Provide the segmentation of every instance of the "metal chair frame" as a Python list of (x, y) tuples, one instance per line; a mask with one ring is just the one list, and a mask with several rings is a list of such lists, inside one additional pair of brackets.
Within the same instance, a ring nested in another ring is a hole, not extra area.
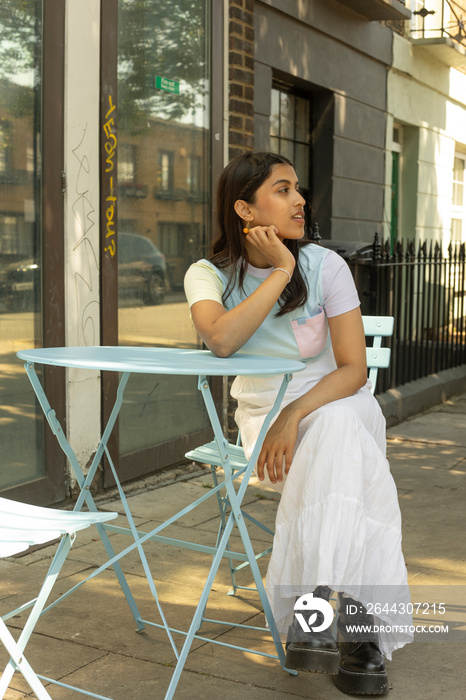
[[(111, 520), (118, 516), (117, 512), (102, 513), (72, 512), (29, 505), (0, 497), (0, 558), (8, 557), (26, 550), (31, 546), (45, 544), (61, 538), (55, 555), (45, 577), (37, 597), (4, 615), (0, 619), (0, 640), (10, 657), (0, 679), (0, 699), (4, 697), (14, 673), (19, 670), (39, 700), (52, 700), (42, 681), (64, 687), (101, 700), (111, 700), (105, 696), (98, 695), (44, 676), (34, 671), (25, 656), (24, 651), (47, 602), (53, 587), (79, 530)], [(13, 637), (5, 622), (9, 619), (29, 609), (32, 608), (17, 642)]]

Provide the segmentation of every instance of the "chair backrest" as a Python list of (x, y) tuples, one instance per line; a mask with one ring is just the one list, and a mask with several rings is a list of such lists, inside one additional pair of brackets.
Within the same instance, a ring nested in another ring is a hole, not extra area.
[(384, 337), (389, 337), (393, 335), (394, 323), (394, 318), (391, 316), (362, 316), (364, 328), (366, 338), (373, 338), (373, 342), (371, 346), (367, 345), (366, 350), (367, 366), (369, 370), (369, 378), (372, 384), (371, 390), (374, 395), (378, 372), (379, 368), (388, 368), (390, 361), (390, 356), (391, 352), (390, 348), (380, 346)]

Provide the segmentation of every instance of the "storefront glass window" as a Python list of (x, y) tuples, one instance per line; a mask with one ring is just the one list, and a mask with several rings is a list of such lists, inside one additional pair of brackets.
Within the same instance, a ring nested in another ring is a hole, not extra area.
[(43, 449), (43, 422), (33, 400), (33, 393), (22, 365), (15, 356), (17, 350), (42, 345), (40, 196), (41, 182), (41, 66), (42, 44), (42, 3), (38, 0), (3, 0), (0, 4), (0, 360), (1, 368), (0, 399), (0, 439), (1, 453), (0, 490), (40, 477), (44, 474)]
[[(209, 196), (209, 152), (210, 110), (209, 106), (210, 4), (207, 0), (149, 0), (143, 3), (132, 0), (119, 0), (118, 87), (118, 232), (119, 344), (138, 345), (197, 347), (199, 342), (191, 323), (183, 290), (183, 278), (188, 265), (204, 255), (210, 207)], [(120, 454), (125, 455), (203, 429), (207, 421), (194, 378), (135, 377), (130, 379), (120, 417)]]

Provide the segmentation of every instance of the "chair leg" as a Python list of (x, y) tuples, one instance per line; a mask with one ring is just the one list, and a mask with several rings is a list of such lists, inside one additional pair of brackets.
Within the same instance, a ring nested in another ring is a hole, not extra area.
[[(53, 561), (22, 631), (16, 644), (8, 631), (14, 646), (14, 651), (18, 653), (21, 657), (45, 605), (61, 569), (70, 550), (74, 536), (68, 534), (63, 537), (59, 545)], [(11, 658), (5, 668), (0, 680), (0, 698), (3, 698), (17, 667), (24, 674), (22, 668), (8, 650), (10, 654)], [(51, 696), (42, 694), (43, 699)], [(8, 629), (2, 619), (2, 625), (8, 630)]]
[[(244, 590), (257, 590), (256, 586), (241, 586), (236, 581), (236, 573), (247, 566), (250, 566), (249, 562), (244, 562), (240, 565), (234, 566), (231, 559), (228, 559), (230, 572), (230, 576), (232, 583), (232, 590), (228, 591), (228, 595), (232, 596), (236, 594), (239, 589)], [(219, 510), (220, 518), (219, 532), (217, 538), (217, 547), (226, 525), (226, 512), (229, 502), (227, 497), (222, 497), (219, 492), (216, 493)], [(247, 513), (245, 510), (241, 509), (242, 515), (252, 523), (265, 532), (273, 537), (274, 531)], [(210, 466), (214, 487), (218, 486), (218, 480), (215, 465)], [(271, 553), (273, 547), (269, 547), (255, 556), (256, 560)], [(226, 548), (230, 548), (229, 542)]]
[(23, 653), (15, 641), (3, 620), (0, 617), (0, 639), (10, 656), (10, 661), (1, 677), (0, 697), (3, 699), (11, 678), (5, 685), (3, 678), (10, 665), (14, 664), (13, 670), (19, 670), (34, 693), (39, 700), (51, 700), (51, 697), (35, 673), (25, 657)]
[[(223, 499), (219, 492), (216, 493), (220, 516), (220, 522), (219, 531), (217, 539), (217, 547), (226, 525), (226, 513), (228, 502), (226, 495)], [(239, 587), (236, 582), (235, 574), (236, 570), (232, 563), (232, 559), (228, 558), (228, 563), (230, 572), (230, 576), (232, 584), (232, 590), (228, 592), (228, 595), (235, 595)], [(214, 487), (218, 486), (218, 482), (215, 465), (210, 465)], [(230, 550), (230, 543), (228, 540), (227, 547)]]

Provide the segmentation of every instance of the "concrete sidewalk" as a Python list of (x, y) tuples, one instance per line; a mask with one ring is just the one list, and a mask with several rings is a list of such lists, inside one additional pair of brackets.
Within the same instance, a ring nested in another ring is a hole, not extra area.
[[(466, 546), (465, 542), (466, 464), (466, 395), (460, 396), (388, 430), (388, 455), (398, 490), (403, 519), (404, 547), (413, 601), (423, 602), (428, 587), (436, 586), (448, 598), (446, 620), (460, 620), (466, 630)], [(25, 654), (37, 671), (117, 700), (163, 700), (174, 667), (174, 655), (164, 632), (154, 627), (135, 634), (135, 624), (113, 573), (108, 571), (87, 584), (42, 618)], [(290, 677), (275, 660), (196, 641), (188, 658), (174, 700), (282, 700), (289, 699), (338, 700), (347, 697), (337, 690), (328, 676), (300, 672), (297, 677)], [(387, 664), (391, 700), (454, 700), (466, 697), (466, 643), (438, 641), (416, 642), (394, 653), (393, 661)], [(187, 630), (211, 562), (207, 555), (153, 543), (146, 549), (158, 592), (171, 627)], [(197, 470), (186, 481), (180, 467), (129, 495), (130, 504), (138, 526), (147, 530), (210, 488), (210, 473)], [(0, 608), (5, 612), (34, 596), (54, 548), (49, 547), (25, 556), (1, 562)], [(255, 625), (264, 624), (257, 595), (249, 591), (228, 597), (229, 575), (226, 562), (216, 579), (208, 606), (208, 616)], [(94, 531), (80, 533), (64, 567), (64, 576), (55, 587), (55, 593), (65, 590), (103, 560), (103, 549)], [(171, 536), (211, 544), (217, 530), (216, 501), (212, 499), (170, 529)], [(144, 618), (159, 621), (137, 554), (125, 558), (122, 565)], [(250, 485), (246, 499), (251, 513), (272, 527), (278, 496), (256, 481)], [(204, 625), (202, 632), (235, 644), (249, 637), (253, 646), (275, 653), (268, 634)], [(16, 674), (4, 698), (14, 700), (31, 697), (21, 676)], [(49, 691), (54, 700), (74, 700), (78, 694), (49, 685)], [(107, 499), (99, 503), (101, 508), (122, 511), (120, 502)], [(117, 551), (129, 542), (121, 535), (111, 536)], [(256, 535), (252, 540), (257, 551), (267, 540), (267, 535)], [(21, 628), (25, 615), (12, 619), (12, 627)], [(418, 621), (432, 622), (418, 614)], [(242, 573), (246, 586), (250, 575)], [(262, 560), (261, 568), (265, 574), (266, 560)], [(7, 655), (0, 651), (0, 663)], [(232, 548), (240, 539), (233, 537)]]

